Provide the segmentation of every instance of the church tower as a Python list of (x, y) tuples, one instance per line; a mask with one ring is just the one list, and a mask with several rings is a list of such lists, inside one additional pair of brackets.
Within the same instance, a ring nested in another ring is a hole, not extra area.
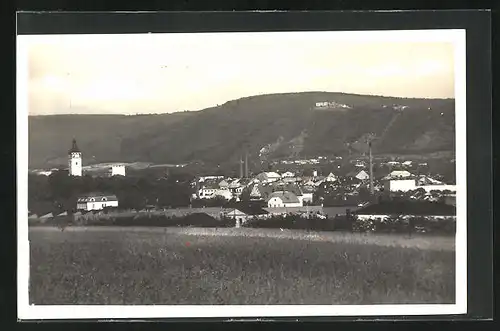
[(78, 147), (76, 143), (76, 139), (73, 139), (72, 146), (68, 153), (69, 171), (69, 175), (72, 176), (82, 176), (82, 154)]

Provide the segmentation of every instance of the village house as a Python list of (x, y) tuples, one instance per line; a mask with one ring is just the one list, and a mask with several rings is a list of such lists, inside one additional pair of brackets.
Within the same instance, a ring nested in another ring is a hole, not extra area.
[(405, 170), (397, 170), (393, 171), (383, 178), (386, 180), (399, 179), (403, 179), (410, 178), (414, 177), (411, 173)]
[(116, 196), (112, 194), (96, 193), (91, 193), (84, 196), (78, 197), (77, 202), (77, 210), (87, 211), (98, 210), (102, 210), (105, 208), (118, 208), (118, 200)]
[(417, 189), (416, 183), (415, 179), (407, 179), (401, 178), (399, 179), (386, 179), (384, 183), (384, 190), (388, 192), (400, 192), (398, 191), (404, 192), (411, 191)]
[(260, 182), (264, 182), (262, 183), (269, 182), (273, 182), (278, 180), (281, 179), (281, 175), (275, 172), (263, 172), (256, 176), (256, 179)]
[(230, 179), (224, 179), (220, 181), (219, 184), (218, 183), (220, 189), (229, 189), (229, 187)]
[(222, 198), (226, 200), (231, 200), (233, 197), (233, 195), (229, 189), (230, 188), (226, 188), (222, 189), (215, 190), (214, 197)]
[(109, 176), (126, 176), (126, 170), (125, 165), (119, 164), (113, 164), (115, 165), (111, 165), (111, 166), (108, 171), (109, 171)]
[(290, 192), (286, 191), (278, 191), (270, 194), (266, 201), (269, 208), (292, 207), (299, 207), (303, 206), (303, 205), (299, 198), (294, 194)]
[(202, 185), (199, 189), (197, 193), (198, 198), (203, 199), (209, 199), (214, 198), (216, 193), (219, 189), (219, 188), (218, 184), (214, 181), (204, 181)]
[(360, 180), (365, 181), (363, 180), (368, 180), (370, 177), (368, 173), (364, 170), (362, 170), (358, 172), (354, 177)]
[(225, 217), (232, 219), (240, 223), (240, 224), (244, 224), (253, 219), (260, 219), (268, 217), (269, 213), (265, 210), (261, 208), (249, 208), (241, 207), (236, 209), (236, 208), (228, 210), (224, 214)]
[(329, 182), (334, 182), (338, 179), (337, 178), (331, 171), (324, 179), (324, 181)]
[(251, 179), (241, 178), (243, 179), (236, 179), (231, 182), (228, 187), (229, 190), (233, 197), (239, 200), (240, 197), (243, 191), (252, 181)]

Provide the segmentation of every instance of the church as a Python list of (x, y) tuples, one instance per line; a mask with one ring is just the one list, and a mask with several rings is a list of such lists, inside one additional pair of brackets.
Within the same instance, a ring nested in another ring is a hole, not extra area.
[(82, 154), (76, 143), (76, 139), (73, 139), (72, 146), (68, 153), (69, 175), (72, 176), (82, 176)]
[[(68, 172), (69, 176), (77, 176), (81, 177), (83, 172), (83, 166), (82, 153), (77, 144), (76, 139), (73, 139), (71, 148), (68, 152)], [(126, 176), (126, 169), (124, 164), (116, 163), (109, 163), (96, 166), (92, 169), (87, 169), (86, 172), (91, 173), (95, 176), (111, 177), (116, 176)]]

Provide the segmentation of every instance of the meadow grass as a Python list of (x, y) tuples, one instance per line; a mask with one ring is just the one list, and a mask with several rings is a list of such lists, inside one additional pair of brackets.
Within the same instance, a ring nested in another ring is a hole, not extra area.
[[(30, 301), (34, 304), (62, 305), (67, 304), (265, 304), (348, 304), (455, 303), (455, 251), (450, 249), (403, 247), (351, 241), (325, 241), (272, 237), (189, 234), (185, 231), (126, 229), (94, 229), (90, 231), (34, 229), (30, 230)], [(212, 231), (229, 231), (221, 229)]]

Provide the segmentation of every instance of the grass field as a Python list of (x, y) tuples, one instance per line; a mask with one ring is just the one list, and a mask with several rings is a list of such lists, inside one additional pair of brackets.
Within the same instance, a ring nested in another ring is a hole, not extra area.
[(32, 228), (29, 233), (31, 250), (30, 301), (35, 304), (284, 304), (316, 304), (455, 303), (455, 252), (452, 238), (409, 238), (371, 235), (341, 234), (334, 235), (308, 234), (298, 231), (239, 229), (151, 229), (129, 228), (68, 228), (64, 231), (54, 228)]

